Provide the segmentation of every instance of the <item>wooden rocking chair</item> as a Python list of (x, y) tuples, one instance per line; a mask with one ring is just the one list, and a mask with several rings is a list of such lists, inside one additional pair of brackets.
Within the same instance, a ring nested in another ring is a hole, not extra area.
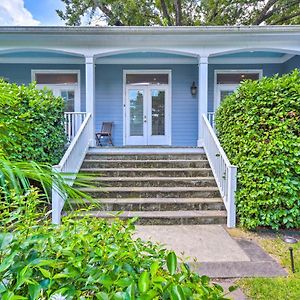
[(101, 131), (97, 133), (96, 134), (96, 140), (97, 146), (103, 146), (102, 141), (101, 143), (101, 138), (107, 137), (108, 139), (108, 144), (112, 146), (113, 146), (112, 139), (112, 130), (113, 122), (103, 122), (102, 125)]

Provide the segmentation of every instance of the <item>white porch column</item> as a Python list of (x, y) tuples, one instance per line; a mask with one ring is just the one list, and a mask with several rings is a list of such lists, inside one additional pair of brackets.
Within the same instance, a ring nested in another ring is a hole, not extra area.
[(90, 133), (90, 146), (95, 146), (95, 93), (95, 60), (94, 56), (86, 56), (85, 59), (86, 82), (86, 112), (91, 113), (92, 125), (92, 129)]
[(203, 136), (202, 121), (202, 114), (203, 114), (207, 115), (208, 109), (208, 60), (208, 56), (199, 56), (198, 63), (199, 68), (198, 89), (198, 136), (197, 145), (200, 147), (204, 146), (203, 145)]

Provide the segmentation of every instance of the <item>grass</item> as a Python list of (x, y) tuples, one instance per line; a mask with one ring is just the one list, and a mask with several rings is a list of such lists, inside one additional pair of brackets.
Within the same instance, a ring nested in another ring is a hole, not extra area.
[[(230, 232), (233, 236), (254, 239), (259, 245), (282, 265), (286, 270), (289, 273), (287, 277), (273, 278), (248, 278), (239, 280), (237, 283), (241, 288), (247, 297), (254, 300), (296, 300), (300, 299), (300, 242), (293, 245), (289, 245), (283, 242), (279, 235), (280, 234), (268, 233), (255, 233), (255, 234), (239, 230), (235, 230)], [(294, 250), (295, 265), (296, 273), (291, 273), (291, 267), (289, 251), (289, 246), (292, 246)]]

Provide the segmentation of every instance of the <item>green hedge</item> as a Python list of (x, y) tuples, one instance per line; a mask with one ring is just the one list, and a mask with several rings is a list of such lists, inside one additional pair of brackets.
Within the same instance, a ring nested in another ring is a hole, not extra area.
[[(66, 140), (64, 129), (64, 102), (62, 98), (53, 96), (52, 91), (38, 90), (34, 84), (18, 86), (17, 84), (9, 84), (0, 78), (0, 107), (2, 122), (6, 125), (6, 129), (9, 133), (10, 140), (13, 144), (2, 141), (0, 142), (11, 160), (32, 160), (40, 162), (44, 162), (54, 164), (58, 163), (63, 153)], [(22, 127), (15, 125), (22, 122)]]
[(300, 228), (300, 72), (296, 69), (294, 72), (281, 77), (277, 75), (272, 78), (264, 78), (259, 81), (246, 81), (239, 87), (238, 91), (225, 99), (216, 113), (216, 126), (219, 138), (231, 162), (238, 166), (238, 187), (236, 198), (238, 215), (241, 225), (251, 229), (260, 226), (269, 226), (276, 229), (280, 227), (293, 228)]

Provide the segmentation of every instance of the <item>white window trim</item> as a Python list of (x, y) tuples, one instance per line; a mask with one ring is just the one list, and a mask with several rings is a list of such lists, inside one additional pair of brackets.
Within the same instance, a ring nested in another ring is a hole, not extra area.
[[(215, 112), (219, 105), (218, 92), (219, 88), (217, 82), (217, 75), (220, 74), (230, 74), (251, 73), (255, 73), (259, 74), (259, 78), (260, 80), (263, 76), (263, 69), (215, 69), (214, 72), (214, 86), (213, 105), (213, 111)], [(224, 86), (228, 86), (231, 84), (224, 84)], [(233, 83), (232, 86), (234, 85)]]
[(126, 75), (129, 74), (168, 74), (169, 83), (168, 84), (169, 103), (170, 107), (169, 106), (170, 115), (166, 117), (168, 118), (167, 127), (169, 134), (167, 137), (168, 143), (171, 147), (172, 141), (172, 70), (170, 69), (124, 69), (123, 72), (123, 145), (126, 146)]
[(76, 112), (80, 112), (81, 110), (81, 97), (80, 86), (81, 88), (80, 79), (80, 70), (58, 69), (59, 70), (53, 69), (32, 69), (31, 72), (31, 81), (34, 82), (35, 80), (35, 76), (37, 73), (46, 74), (77, 74), (78, 81), (77, 83), (69, 84), (71, 83), (65, 84), (46, 84), (48, 85), (50, 89), (52, 85), (53, 86), (66, 87), (66, 89), (70, 89), (72, 87), (76, 87), (78, 93), (78, 97), (75, 97), (74, 110)]

